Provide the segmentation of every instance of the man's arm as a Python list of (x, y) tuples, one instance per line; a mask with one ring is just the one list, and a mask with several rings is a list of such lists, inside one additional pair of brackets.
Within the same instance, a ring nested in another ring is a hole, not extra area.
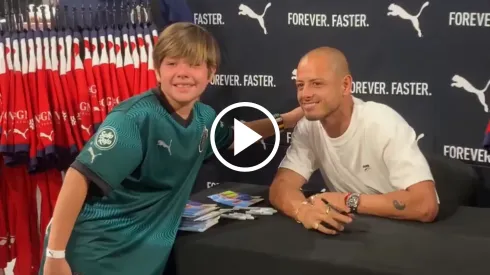
[(418, 147), (418, 141), (414, 130), (401, 116), (392, 109), (389, 109), (381, 113), (384, 120), (378, 119), (370, 128), (370, 142), (375, 151), (382, 159), (389, 173), (389, 179), (391, 183), (398, 191), (391, 192), (381, 195), (361, 195), (359, 202), (358, 211), (362, 213), (375, 215), (399, 219), (415, 220), (423, 222), (432, 222), (436, 217), (438, 213), (438, 198), (432, 174), (430, 168), (426, 159)]
[(297, 214), (306, 198), (300, 189), (307, 181), (299, 174), (287, 168), (279, 168), (277, 173), (270, 187), (269, 196), (269, 200), (274, 207), (296, 220), (298, 220)]
[(300, 189), (308, 180), (311, 175), (317, 168), (315, 155), (313, 150), (309, 146), (308, 137), (307, 122), (303, 119), (295, 128), (292, 134), (291, 143), (280, 165), (277, 173), (271, 185), (269, 197), (272, 205), (294, 219), (298, 219), (297, 214), (306, 198)]
[(439, 207), (433, 181), (422, 181), (411, 186), (406, 189), (392, 192), (385, 194), (377, 194), (373, 195), (367, 194), (362, 194), (360, 197), (358, 209), (358, 213), (363, 214), (367, 214), (391, 218), (398, 219), (415, 220), (423, 222), (431, 222), (436, 218), (439, 208)]

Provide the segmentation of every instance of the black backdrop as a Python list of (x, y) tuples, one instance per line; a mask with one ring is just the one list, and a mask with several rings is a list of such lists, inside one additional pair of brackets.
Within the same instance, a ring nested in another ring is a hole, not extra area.
[[(490, 154), (483, 150), (482, 144), (488, 116), (486, 93), (490, 88), (490, 2), (486, 0), (442, 0), (430, 1), (418, 0), (374, 1), (352, 0), (283, 0), (279, 1), (257, 0), (186, 0), (194, 14), (195, 23), (204, 26), (216, 36), (222, 49), (223, 61), (216, 79), (201, 99), (220, 111), (230, 104), (243, 101), (258, 103), (273, 113), (287, 111), (297, 106), (293, 72), (300, 57), (309, 50), (319, 46), (331, 46), (341, 49), (348, 58), (355, 83), (353, 90), (354, 95), (362, 99), (385, 103), (397, 110), (414, 128), (418, 135), (423, 135), (418, 144), (425, 153), (441, 155), (472, 164), (484, 177), (490, 166)], [(281, 147), (271, 163), (259, 171), (247, 173), (235, 173), (213, 159), (202, 170), (195, 190), (213, 186), (221, 182), (229, 180), (269, 185), (287, 148), (290, 135), (286, 133), (281, 138)], [(273, 140), (268, 140), (265, 151), (261, 143), (245, 150), (231, 161), (235, 164), (253, 164), (266, 158), (272, 148)], [(262, 114), (239, 108), (234, 114), (239, 119), (248, 120), (260, 118)], [(308, 183), (316, 188), (323, 188), (318, 172)]]

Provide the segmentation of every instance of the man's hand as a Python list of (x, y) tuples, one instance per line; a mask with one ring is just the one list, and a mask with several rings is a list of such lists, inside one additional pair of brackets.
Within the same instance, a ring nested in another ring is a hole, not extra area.
[(323, 205), (326, 203), (321, 200), (325, 200), (325, 201), (339, 212), (341, 212), (350, 213), (350, 209), (345, 203), (345, 198), (347, 195), (346, 193), (334, 192), (324, 192), (326, 193), (322, 193), (314, 195), (310, 197), (310, 203), (311, 203), (315, 205)]
[(315, 205), (307, 204), (299, 209), (297, 219), (302, 223), (305, 228), (310, 229), (314, 229), (324, 233), (334, 235), (339, 232), (344, 230), (344, 225), (352, 222), (352, 218), (350, 216), (341, 214), (332, 207), (323, 203), (316, 203)]
[(281, 115), (283, 119), (285, 128), (287, 129), (291, 129), (295, 127), (298, 121), (302, 119), (304, 115), (303, 111), (300, 106), (288, 112)]

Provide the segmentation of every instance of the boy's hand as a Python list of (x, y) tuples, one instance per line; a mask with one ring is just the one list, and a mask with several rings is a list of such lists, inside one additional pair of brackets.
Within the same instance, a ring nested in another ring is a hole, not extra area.
[(46, 258), (46, 260), (44, 266), (43, 274), (46, 275), (72, 275), (72, 272), (70, 267), (66, 259), (60, 259)]
[(286, 113), (281, 115), (283, 119), (285, 128), (287, 129), (291, 129), (295, 127), (298, 121), (303, 118), (304, 114), (302, 109), (300, 108), (302, 107), (298, 107)]

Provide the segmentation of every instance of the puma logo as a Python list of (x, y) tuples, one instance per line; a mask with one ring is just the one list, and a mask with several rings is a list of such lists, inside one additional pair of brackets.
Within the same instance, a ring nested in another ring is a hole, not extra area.
[(297, 78), (297, 69), (294, 69), (292, 72), (291, 80), (296, 80)]
[(89, 147), (87, 151), (88, 151), (91, 156), (91, 163), (93, 163), (96, 157), (102, 155), (101, 153), (97, 153), (96, 155), (93, 149), (93, 147)]
[(417, 15), (412, 15), (408, 13), (405, 9), (398, 5), (393, 3), (388, 6), (389, 13), (388, 11), (387, 15), (390, 16), (397, 16), (401, 18), (402, 19), (411, 21), (412, 24), (416, 31), (417, 31), (418, 37), (423, 37), (422, 33), (420, 29), (419, 19), (418, 19), (422, 12), (429, 4), (428, 0), (422, 6), (419, 11)]
[(417, 136), (416, 141), (417, 142), (425, 136), (424, 133), (421, 133), (421, 134)]
[(91, 135), (90, 128), (91, 130), (92, 125), (90, 125), (87, 127), (86, 127), (83, 125), (81, 125), (82, 130), (86, 131), (88, 135)]
[(238, 15), (245, 15), (253, 19), (259, 20), (258, 21), (265, 34), (267, 35), (267, 30), (265, 26), (264, 17), (267, 10), (271, 5), (270, 1), (265, 7), (263, 13), (260, 15), (256, 14), (251, 8), (244, 4), (240, 4), (239, 6), (239, 10)]
[(167, 149), (169, 153), (170, 157), (172, 155), (171, 152), (171, 147), (172, 141), (171, 139), (169, 144), (166, 143), (162, 140), (158, 140), (157, 145)]
[(52, 141), (52, 136), (54, 133), (54, 131), (50, 131), (52, 132), (48, 135), (42, 132), (40, 133), (40, 137), (46, 138), (51, 141)]
[(17, 129), (13, 129), (13, 132), (16, 134), (20, 135), (25, 139), (27, 139), (26, 134), (29, 129), (27, 129), (23, 132), (21, 132), (21, 131)]
[(486, 104), (485, 95), (484, 93), (487, 91), (490, 85), (490, 79), (485, 87), (485, 88), (480, 90), (476, 88), (467, 80), (461, 76), (455, 74), (452, 78), (453, 83), (451, 83), (451, 87), (454, 87), (461, 88), (470, 93), (472, 93), (476, 94), (478, 99), (480, 103), (483, 107), (485, 112), (488, 112), (488, 105)]

